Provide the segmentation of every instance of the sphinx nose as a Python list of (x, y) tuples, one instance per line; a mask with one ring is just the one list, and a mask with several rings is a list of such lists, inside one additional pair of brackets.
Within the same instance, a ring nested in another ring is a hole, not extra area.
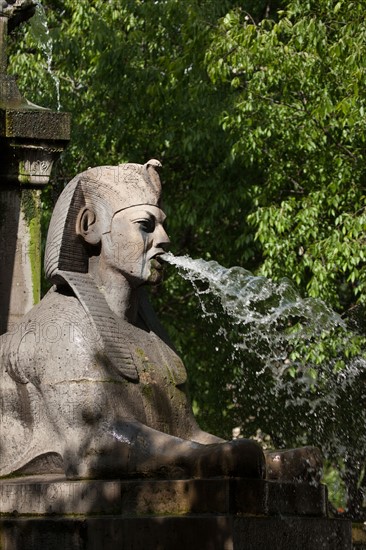
[(155, 241), (155, 246), (159, 248), (163, 248), (165, 251), (168, 250), (170, 244), (170, 240), (163, 226), (158, 226)]

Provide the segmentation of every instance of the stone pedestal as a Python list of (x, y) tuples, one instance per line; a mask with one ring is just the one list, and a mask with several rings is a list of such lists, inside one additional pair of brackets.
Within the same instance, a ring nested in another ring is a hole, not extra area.
[(31, 476), (29, 477), (0, 481), (0, 547), (4, 550), (35, 550), (41, 548), (56, 550), (110, 550), (129, 549), (196, 550), (200, 549), (251, 550), (288, 550), (292, 549), (311, 550), (351, 550), (351, 524), (347, 521), (327, 518), (327, 496), (324, 486), (316, 487), (305, 484), (293, 484), (241, 479), (121, 481), (67, 481), (61, 476)]
[(12, 77), (0, 76), (0, 256), (1, 260), (0, 275), (0, 334), (12, 329), (40, 298), (41, 249), (41, 237), (40, 224), (41, 206), (40, 197), (41, 189), (49, 180), (53, 164), (65, 147), (70, 133), (70, 118), (68, 114), (53, 112), (25, 104), (19, 94), (17, 108), (4, 107), (3, 95), (5, 78), (15, 87), (15, 81)]

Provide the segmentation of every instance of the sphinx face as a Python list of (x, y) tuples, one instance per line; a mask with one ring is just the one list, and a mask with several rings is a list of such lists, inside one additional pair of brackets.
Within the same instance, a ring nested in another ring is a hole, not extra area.
[(158, 284), (162, 278), (162, 268), (161, 255), (166, 251), (170, 241), (163, 226), (166, 216), (159, 207), (148, 205), (139, 205), (124, 209), (114, 214), (109, 232), (102, 235), (102, 242), (101, 255), (105, 266), (123, 275), (134, 288), (146, 284)]

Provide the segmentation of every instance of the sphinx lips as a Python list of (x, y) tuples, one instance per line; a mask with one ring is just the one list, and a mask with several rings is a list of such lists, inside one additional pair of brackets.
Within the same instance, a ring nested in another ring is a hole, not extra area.
[(151, 263), (151, 267), (156, 270), (159, 271), (163, 270), (164, 266), (163, 267), (163, 263), (159, 256), (155, 256), (157, 257), (152, 258)]

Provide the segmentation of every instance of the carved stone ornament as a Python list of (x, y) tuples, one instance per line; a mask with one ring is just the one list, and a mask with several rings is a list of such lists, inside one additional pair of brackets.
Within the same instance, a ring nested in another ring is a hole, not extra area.
[(0, 17), (4, 16), (9, 18), (9, 29), (11, 30), (22, 22), (30, 18), (34, 13), (36, 8), (37, 2), (34, 0), (11, 0), (7, 1), (3, 0), (0, 0)]

